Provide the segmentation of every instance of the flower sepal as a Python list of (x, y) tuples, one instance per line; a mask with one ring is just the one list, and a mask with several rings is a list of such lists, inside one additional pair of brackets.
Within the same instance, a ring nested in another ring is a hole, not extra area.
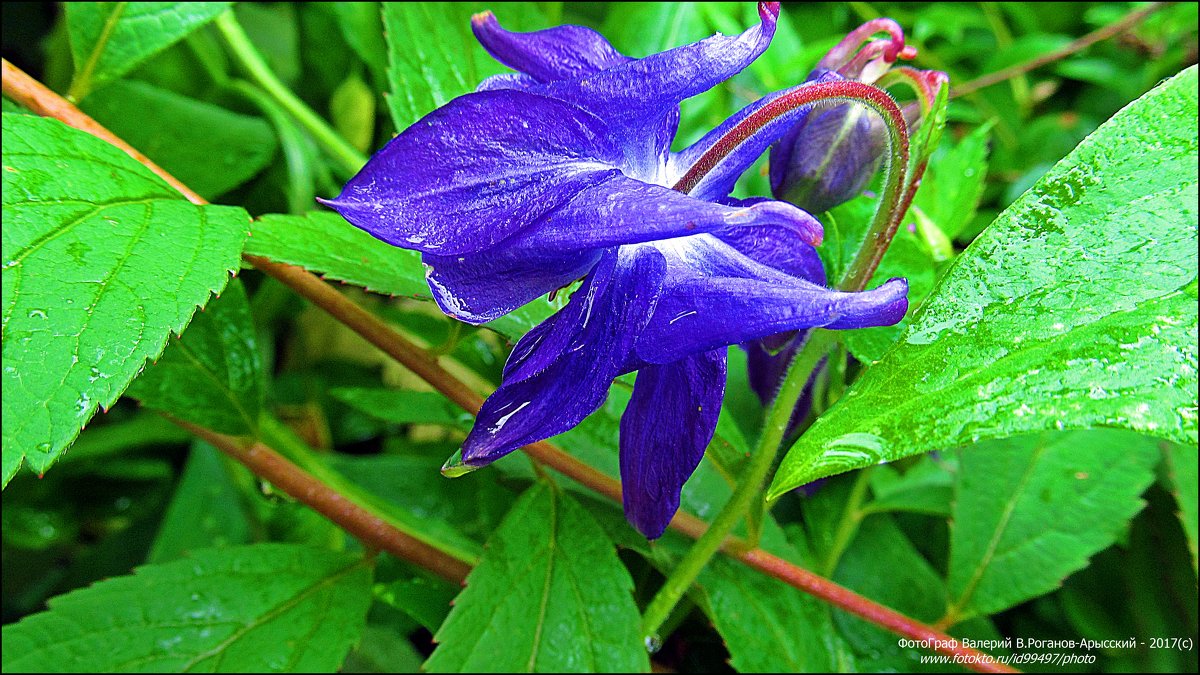
[(463, 459), (461, 448), (445, 461), (440, 471), (443, 476), (449, 478), (457, 478), (473, 472), (484, 467), (468, 465)]

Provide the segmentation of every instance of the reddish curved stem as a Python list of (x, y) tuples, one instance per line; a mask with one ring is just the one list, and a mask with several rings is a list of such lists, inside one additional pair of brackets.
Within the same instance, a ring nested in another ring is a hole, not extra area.
[[(672, 188), (678, 191), (689, 194), (708, 173), (743, 143), (766, 125), (781, 116), (818, 102), (859, 103), (870, 107), (886, 119), (893, 128), (903, 129), (907, 127), (902, 112), (895, 102), (885, 91), (863, 83), (846, 80), (844, 81), (811, 83), (799, 86), (779, 96), (752, 113), (735, 125), (691, 166)], [(907, 166), (909, 152), (907, 135), (902, 134), (903, 140), (895, 152), (903, 157), (900, 167)]]

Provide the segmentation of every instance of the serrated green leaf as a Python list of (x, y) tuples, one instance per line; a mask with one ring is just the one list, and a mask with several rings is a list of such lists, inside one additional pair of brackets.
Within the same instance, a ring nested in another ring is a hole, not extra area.
[(338, 214), (327, 212), (315, 212), (301, 216), (268, 214), (254, 221), (250, 238), (246, 241), (246, 252), (280, 262), (302, 266), (309, 271), (366, 288), (371, 291), (391, 295), (428, 298), (429, 292), (419, 252), (392, 246), (349, 224)]
[(206, 199), (212, 199), (241, 185), (255, 176), (268, 166), (275, 154), (277, 143), (271, 127), (262, 119), (240, 114), (142, 82), (122, 80), (89, 96), (80, 104), (82, 109), (119, 137), (128, 142)]
[[(723, 637), (737, 667), (744, 672), (785, 672), (799, 669), (824, 670), (843, 666), (840, 642), (832, 637), (829, 615), (811, 597), (783, 583), (746, 570), (744, 566), (725, 559), (713, 559), (698, 581), (700, 603)], [(684, 486), (681, 495), (681, 510), (705, 519), (713, 519), (729, 497), (749, 450), (740, 431), (723, 410), (713, 439), (701, 463)], [(615, 382), (603, 407), (572, 430), (556, 438), (555, 442), (589, 465), (618, 478), (619, 421), (632, 393), (628, 381)], [(645, 540), (615, 510), (601, 520), (613, 538), (649, 557), (665, 573), (691, 544), (670, 532), (649, 551)], [(799, 555), (788, 545), (777, 524), (768, 515), (763, 522), (763, 546), (794, 561)], [(783, 648), (778, 641), (790, 635)]]
[(708, 564), (699, 578), (694, 593), (702, 598), (702, 604), (730, 653), (730, 664), (739, 672), (854, 672), (853, 664), (847, 662), (846, 645), (835, 635), (828, 607), (816, 599), (778, 580), (748, 569), (743, 564), (718, 555)]
[(1085, 566), (1089, 557), (1112, 544), (1145, 503), (1138, 497), (1152, 481), (1160, 455), (1155, 440), (1120, 430), (1054, 433), (990, 442), (961, 452), (952, 521), (948, 584), (951, 599), (948, 615), (957, 620), (995, 613), (1057, 588), (1069, 574)]
[(1124, 427), (1187, 443), (1197, 443), (1197, 205), (1196, 70), (1194, 66), (1132, 103), (1094, 133), (992, 224), (957, 260), (917, 314), (898, 345), (863, 375), (831, 411), (818, 420), (787, 454), (770, 492), (773, 496), (823, 476), (931, 450), (1039, 430), (1104, 426)]
[[(297, 265), (326, 277), (361, 286), (374, 292), (431, 301), (432, 297), (425, 279), (425, 270), (418, 252), (389, 245), (352, 226), (336, 213), (316, 212), (302, 216), (267, 214), (253, 223), (251, 236), (246, 243), (246, 252), (280, 262)], [(484, 326), (514, 341), (556, 311), (566, 300), (561, 296), (557, 301), (537, 300)]]
[(198, 552), (183, 561), (140, 567), (133, 575), (109, 580), (50, 600), (50, 609), (3, 628), (3, 667), (6, 672), (267, 672), (334, 672), (362, 631), (371, 598), (371, 565), (361, 557), (292, 545), (264, 544)]
[[(388, 47), (388, 67), (389, 93), (387, 101), (397, 130), (403, 130), (425, 115), (456, 97), (473, 91), (487, 76), (510, 71), (489, 56), (473, 35), (470, 22), (473, 14), (489, 9), (485, 3), (463, 2), (459, 3), (383, 3), (383, 18)], [(545, 27), (537, 9), (528, 3), (511, 3), (494, 8), (500, 21), (508, 30), (527, 31)]]
[(4, 384), (3, 479), (6, 484), (25, 459), (40, 473), (56, 460), (98, 408), (110, 406), (149, 359), (161, 353), (170, 333), (182, 331), (196, 307), (229, 281), (231, 271), (236, 270), (249, 221), (241, 208), (193, 205), (135, 161), (103, 141), (53, 120), (6, 113), (3, 117), (3, 336)]
[(939, 149), (931, 158), (920, 187), (915, 196), (913, 206), (930, 219), (935, 226), (950, 239), (958, 237), (973, 219), (984, 187), (987, 171), (988, 145), (992, 123), (978, 127), (952, 147)]
[(1194, 570), (1197, 566), (1198, 496), (1198, 465), (1200, 465), (1196, 445), (1173, 444), (1163, 450), (1166, 469), (1172, 492), (1175, 496), (1178, 508), (1178, 515), (1186, 535)]
[(632, 580), (600, 526), (569, 495), (543, 483), (537, 483), (520, 499), (488, 542), (483, 560), (468, 576), (465, 590), (459, 595), (449, 616), (434, 638), (439, 645), (423, 668), (430, 672), (648, 672), (649, 661), (638, 630), (639, 615), (632, 597)]
[(139, 400), (147, 407), (222, 433), (238, 435), (250, 434), (256, 429), (264, 397), (264, 385), (260, 352), (248, 300), (240, 281), (235, 278), (218, 297), (196, 315), (183, 334), (172, 339), (160, 358), (148, 368), (128, 389), (127, 394)]
[[(894, 517), (874, 514), (863, 521), (852, 543), (841, 557), (834, 580), (862, 595), (920, 621), (931, 622), (939, 616), (946, 599), (946, 583), (897, 524)], [(855, 672), (962, 672), (962, 666), (924, 663), (921, 657), (929, 652), (919, 648), (902, 646), (894, 633), (846, 612), (834, 610), (838, 631), (851, 646), (857, 655)], [(993, 626), (983, 619), (954, 626), (953, 635), (979, 639), (1000, 639)]]
[(70, 3), (65, 6), (67, 23), (75, 69), (75, 74), (70, 90), (75, 99), (82, 99), (91, 91), (123, 75), (150, 57), (178, 41), (215, 18), (231, 6), (232, 2), (90, 2), (86, 3)]
[(223, 456), (210, 445), (197, 441), (193, 446), (174, 495), (165, 512), (147, 559), (150, 563), (168, 562), (182, 557), (189, 552), (212, 547), (243, 544), (251, 540), (251, 524), (243, 497)]

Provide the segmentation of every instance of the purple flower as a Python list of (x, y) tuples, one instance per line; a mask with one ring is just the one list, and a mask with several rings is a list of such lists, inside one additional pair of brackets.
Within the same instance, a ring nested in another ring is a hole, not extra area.
[(620, 459), (627, 518), (649, 538), (659, 537), (678, 507), (681, 487), (694, 470), (714, 432), (724, 391), (727, 346), (788, 330), (811, 327), (852, 328), (895, 323), (906, 310), (906, 282), (897, 279), (869, 293), (838, 293), (810, 280), (821, 269), (811, 245), (821, 240), (821, 225), (807, 213), (781, 201), (728, 199), (735, 180), (785, 127), (764, 128), (762, 136), (743, 143), (684, 192), (672, 188), (721, 136), (720, 128), (680, 154), (669, 150), (679, 122), (678, 103), (718, 84), (750, 64), (770, 44), (779, 4), (761, 3), (759, 24), (736, 36), (719, 36), (636, 60), (619, 54), (599, 33), (574, 25), (523, 34), (504, 31), (489, 12), (473, 18), (474, 33), (493, 56), (520, 72), (486, 79), (476, 92), (455, 99), (395, 137), (329, 204), (355, 225), (392, 244), (422, 251), (432, 293), (444, 311), (466, 322), (483, 323), (583, 278), (566, 306), (518, 341), (506, 365), (502, 384), (485, 403), (462, 449), (462, 464), (479, 468), (525, 445), (569, 430), (602, 405), (614, 377), (639, 370), (631, 401), (621, 421)]
[[(773, 194), (813, 213), (824, 212), (857, 196), (878, 169), (886, 142), (886, 133), (880, 118), (861, 105), (846, 104), (805, 113), (771, 150), (770, 175)], [(898, 58), (914, 58), (915, 50), (905, 45), (902, 29), (891, 19), (877, 19), (864, 24), (850, 33), (822, 59), (810, 74), (807, 81), (848, 79), (871, 84), (879, 80)], [(886, 31), (889, 39), (869, 39), (874, 35)]]

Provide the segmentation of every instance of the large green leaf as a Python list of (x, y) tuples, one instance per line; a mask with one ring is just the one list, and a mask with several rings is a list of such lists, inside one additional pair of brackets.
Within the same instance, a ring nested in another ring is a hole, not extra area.
[(1164, 449), (1164, 462), (1171, 491), (1176, 498), (1179, 518), (1186, 535), (1194, 570), (1197, 566), (1198, 505), (1197, 501), (1198, 483), (1198, 454), (1196, 445), (1186, 445), (1176, 444)]
[(54, 120), (8, 113), (3, 115), (3, 384), (3, 479), (6, 484), (26, 457), (34, 470), (44, 472), (72, 441), (97, 408), (110, 406), (149, 359), (160, 354), (170, 333), (182, 331), (196, 307), (230, 280), (230, 272), (236, 269), (250, 219), (241, 208), (191, 205), (158, 177), (109, 144)]
[(109, 580), (50, 600), (50, 609), (3, 628), (3, 667), (6, 672), (229, 672), (334, 672), (361, 633), (371, 598), (371, 569), (369, 561), (357, 556), (292, 545), (264, 544), (198, 552), (184, 561), (140, 567), (133, 575)]
[(783, 582), (747, 568), (743, 564), (719, 555), (709, 563), (697, 581), (692, 597), (697, 597), (730, 651), (730, 663), (740, 672), (849, 672), (854, 670), (847, 647), (834, 632), (829, 608), (818, 600)]
[[(834, 580), (858, 593), (920, 621), (933, 622), (944, 608), (946, 593), (945, 581), (890, 515), (873, 515), (865, 519), (839, 561)], [(922, 663), (921, 656), (929, 652), (916, 647), (904, 647), (895, 634), (859, 617), (838, 610), (834, 612), (839, 631), (857, 655), (855, 672), (962, 672), (962, 666)], [(990, 623), (982, 619), (954, 626), (953, 635), (979, 639), (996, 639), (1000, 637)]]
[(960, 464), (953, 507), (948, 582), (950, 596), (948, 616), (955, 621), (992, 614), (1057, 588), (1065, 577), (1086, 565), (1089, 557), (1112, 544), (1145, 503), (1138, 497), (1153, 480), (1160, 453), (1154, 439), (1114, 429), (1045, 434), (993, 441), (960, 453)]
[(197, 441), (193, 445), (181, 477), (165, 513), (147, 559), (151, 563), (167, 562), (183, 557), (186, 553), (212, 547), (246, 543), (251, 540), (253, 527), (244, 494), (240, 491), (232, 473), (231, 461), (210, 445)]
[[(726, 643), (734, 666), (745, 672), (819, 671), (845, 667), (841, 660), (843, 647), (832, 633), (830, 616), (816, 600), (784, 583), (747, 570), (744, 566), (724, 558), (712, 561), (698, 580), (694, 594)], [(705, 519), (713, 519), (729, 497), (749, 451), (744, 437), (724, 409), (713, 438), (701, 463), (681, 491), (681, 510)], [(605, 405), (575, 428), (553, 440), (576, 457), (611, 476), (619, 477), (618, 453), (620, 420), (632, 394), (629, 382), (623, 378), (612, 385)], [(680, 559), (692, 542), (670, 531), (648, 551), (646, 540), (614, 510), (614, 517), (604, 518), (607, 512), (592, 510), (616, 541), (641, 552), (665, 573)], [(769, 515), (763, 520), (763, 547), (792, 561), (809, 562), (790, 546), (776, 522)]]
[[(266, 215), (254, 222), (252, 236), (246, 241), (246, 252), (281, 262), (297, 265), (328, 278), (348, 282), (378, 293), (432, 300), (419, 252), (392, 246), (347, 223), (340, 215), (327, 212), (315, 212), (304, 216), (282, 215)], [(564, 304), (566, 294), (561, 294), (557, 301), (539, 299), (485, 326), (512, 340), (517, 339)]]
[(303, 216), (287, 215), (265, 215), (252, 224), (252, 234), (246, 243), (246, 252), (280, 262), (297, 265), (329, 278), (361, 286), (371, 291), (390, 295), (429, 298), (429, 292), (419, 252), (392, 246), (351, 225), (339, 215), (331, 212), (314, 212)]
[(81, 104), (82, 109), (118, 136), (128, 142), (206, 199), (212, 199), (248, 181), (268, 166), (275, 154), (277, 143), (270, 125), (261, 119), (240, 114), (142, 82), (123, 80), (87, 97)]
[(70, 94), (80, 100), (90, 91), (127, 73), (140, 63), (183, 38), (216, 17), (231, 6), (232, 2), (90, 2), (86, 3), (66, 3), (65, 8), (75, 72)]
[[(470, 24), (472, 15), (490, 9), (488, 4), (472, 2), (444, 3), (383, 3), (383, 17), (388, 46), (388, 69), (389, 91), (387, 101), (397, 130), (403, 130), (425, 115), (456, 97), (471, 92), (488, 76), (510, 71), (489, 56), (473, 35)], [(544, 20), (533, 3), (507, 3), (494, 8), (498, 18), (507, 29), (522, 31), (544, 28)]]
[(223, 433), (242, 435), (251, 433), (256, 429), (263, 402), (264, 390), (261, 358), (253, 319), (245, 292), (240, 282), (235, 279), (218, 298), (197, 314), (183, 335), (173, 338), (161, 357), (132, 384), (127, 393), (148, 407)]
[(446, 622), (434, 637), (439, 645), (424, 667), (430, 672), (644, 672), (650, 669), (647, 654), (638, 630), (639, 616), (631, 594), (633, 585), (625, 567), (616, 556), (615, 549), (596, 521), (566, 493), (540, 482), (529, 489), (490, 538), (482, 561), (471, 573)]
[(1105, 426), (1124, 427), (1195, 445), (1197, 438), (1197, 203), (1196, 70), (1194, 66), (1145, 95), (1100, 128), (997, 219), (958, 259), (922, 307), (898, 345), (864, 375), (837, 405), (815, 423), (786, 456), (770, 492), (773, 496), (823, 476), (931, 450), (1040, 430)]

